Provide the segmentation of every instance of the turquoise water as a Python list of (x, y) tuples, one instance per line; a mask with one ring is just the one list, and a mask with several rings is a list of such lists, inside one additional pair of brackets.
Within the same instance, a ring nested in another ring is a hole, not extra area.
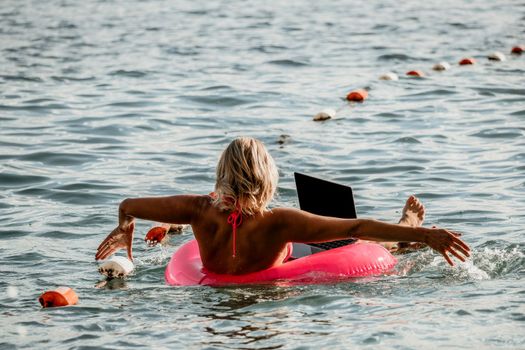
[[(525, 225), (525, 56), (508, 56), (511, 46), (524, 43), (525, 11), (522, 1), (332, 2), (284, 1), (272, 3), (237, 1), (10, 1), (0, 6), (0, 208), (0, 348), (199, 348), (292, 349), (325, 348), (388, 348), (523, 349), (525, 345), (525, 246), (522, 239)], [(222, 149), (237, 135), (255, 136), (265, 142), (280, 167), (280, 183), (274, 205), (298, 206), (292, 173), (299, 170), (353, 186), (359, 216), (396, 221), (407, 196), (417, 194), (427, 207), (426, 223), (458, 230), (473, 249), (472, 259), (454, 269), (429, 250), (400, 257), (397, 274), (331, 285), (176, 288), (164, 286), (163, 269), (174, 249), (191, 238), (191, 230), (173, 239), (168, 247), (147, 248), (142, 239), (150, 223), (139, 222), (135, 242), (136, 273), (125, 281), (114, 280), (101, 289), (93, 287), (101, 280), (94, 257), (96, 246), (116, 224), (118, 203), (126, 197), (211, 192), (214, 182), (214, 167)], [(73, 287), (81, 298), (77, 307), (42, 310), (36, 299), (41, 292), (61, 285)], [(342, 99), (350, 89), (368, 87), (371, 96), (364, 104), (346, 104)], [(339, 109), (337, 119), (315, 124), (311, 118), (324, 108)], [(490, 62), (484, 57), (493, 50), (507, 53), (506, 62)], [(450, 61), (452, 69), (438, 74), (429, 68), (438, 61)], [(403, 72), (414, 69), (426, 70), (425, 79), (406, 79)], [(472, 67), (458, 67), (456, 61), (472, 55), (479, 62)], [(391, 70), (399, 74), (400, 81), (379, 81), (378, 76)]]

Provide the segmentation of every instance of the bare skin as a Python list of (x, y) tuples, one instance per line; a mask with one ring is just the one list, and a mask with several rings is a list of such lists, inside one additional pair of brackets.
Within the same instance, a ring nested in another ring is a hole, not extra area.
[[(425, 216), (425, 208), (418, 198), (414, 196), (410, 196), (407, 200), (404, 207), (402, 211), (402, 215), (398, 223), (400, 225), (414, 227), (419, 227), (423, 224)], [(401, 253), (410, 250), (419, 249), (425, 246), (425, 245), (421, 243), (407, 242), (382, 242), (381, 244), (392, 252), (397, 252)]]
[[(400, 225), (415, 227), (422, 226), (425, 214), (425, 209), (422, 203), (414, 196), (409, 196), (402, 211), (402, 215), (398, 223)], [(148, 246), (152, 247), (164, 241), (167, 233), (171, 232), (174, 233), (181, 233), (185, 225), (161, 223), (157, 223), (152, 227), (157, 228), (162, 228), (165, 234), (159, 237), (155, 235), (150, 235), (150, 231), (146, 236), (145, 240)], [(421, 243), (399, 242), (381, 242), (381, 245), (388, 249), (393, 253), (399, 252), (402, 253), (407, 251), (421, 248), (426, 245)], [(360, 242), (372, 242), (370, 241), (360, 240)]]
[[(341, 219), (315, 215), (293, 208), (278, 208), (248, 217), (244, 217), (237, 233), (237, 254), (235, 259), (232, 255), (232, 228), (227, 222), (228, 213), (220, 210), (213, 205), (211, 197), (196, 195), (181, 195), (166, 197), (126, 199), (119, 206), (119, 224), (99, 246), (95, 258), (98, 260), (107, 258), (120, 249), (127, 249), (128, 257), (132, 260), (132, 246), (135, 218), (175, 224), (190, 224), (198, 242), (203, 264), (208, 270), (223, 274), (243, 274), (262, 270), (281, 263), (287, 242), (310, 243), (332, 241), (351, 237), (379, 242), (418, 242), (425, 243), (441, 254), (450, 265), (454, 265), (451, 255), (463, 262), (470, 254), (470, 247), (459, 238), (459, 234), (445, 229), (414, 227), (365, 219)], [(407, 220), (411, 221), (409, 213)]]
[(407, 200), (403, 209), (401, 218), (398, 223), (405, 226), (418, 227), (422, 225), (425, 217), (425, 209), (424, 205), (420, 202), (418, 198), (414, 196), (410, 196)]

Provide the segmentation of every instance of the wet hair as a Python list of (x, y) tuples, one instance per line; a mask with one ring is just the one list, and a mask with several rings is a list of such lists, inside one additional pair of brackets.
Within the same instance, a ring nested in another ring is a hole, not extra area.
[(257, 213), (263, 213), (274, 194), (278, 183), (278, 172), (273, 159), (262, 142), (251, 137), (240, 137), (233, 140), (223, 152), (217, 165), (214, 203), (222, 210), (232, 211), (238, 209), (245, 215), (253, 215)]

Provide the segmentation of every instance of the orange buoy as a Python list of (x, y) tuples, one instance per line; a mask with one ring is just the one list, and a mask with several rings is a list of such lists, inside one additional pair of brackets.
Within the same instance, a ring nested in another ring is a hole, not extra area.
[(459, 65), (474, 65), (476, 61), (475, 60), (474, 58), (465, 58), (459, 61)]
[(347, 94), (346, 99), (349, 101), (361, 102), (365, 100), (368, 96), (368, 92), (366, 90), (362, 89), (358, 89), (358, 90), (351, 91), (351, 92)]
[(525, 49), (525, 47), (523, 46), (514, 46), (511, 51), (512, 54), (522, 54), (522, 53)]
[(161, 243), (161, 245), (166, 238), (167, 240), (167, 234), (170, 228), (161, 226), (156, 226), (152, 228), (151, 228), (146, 235), (144, 240), (149, 244), (147, 245), (156, 245), (157, 243)]
[(418, 70), (411, 70), (406, 73), (407, 76), (422, 77), (424, 76), (424, 73), (422, 71)]
[(42, 294), (38, 299), (43, 308), (52, 307), (60, 307), (64, 306), (75, 305), (78, 301), (78, 297), (74, 290), (68, 287), (59, 287), (56, 289), (51, 291), (47, 291)]

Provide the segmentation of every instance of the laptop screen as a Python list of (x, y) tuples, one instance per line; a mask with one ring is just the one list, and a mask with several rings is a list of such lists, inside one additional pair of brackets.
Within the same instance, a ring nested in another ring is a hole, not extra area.
[(311, 213), (319, 215), (336, 217), (341, 218), (357, 218), (357, 216), (351, 187), (324, 180), (296, 172), (294, 174), (299, 201), (300, 208)]
[[(351, 187), (324, 180), (307, 175), (295, 172), (294, 175), (299, 201), (299, 205), (301, 209), (317, 215), (327, 216), (352, 219), (357, 217), (352, 191)], [(324, 249), (330, 249), (349, 244), (355, 242), (354, 238), (340, 241), (322, 243), (308, 244)]]

